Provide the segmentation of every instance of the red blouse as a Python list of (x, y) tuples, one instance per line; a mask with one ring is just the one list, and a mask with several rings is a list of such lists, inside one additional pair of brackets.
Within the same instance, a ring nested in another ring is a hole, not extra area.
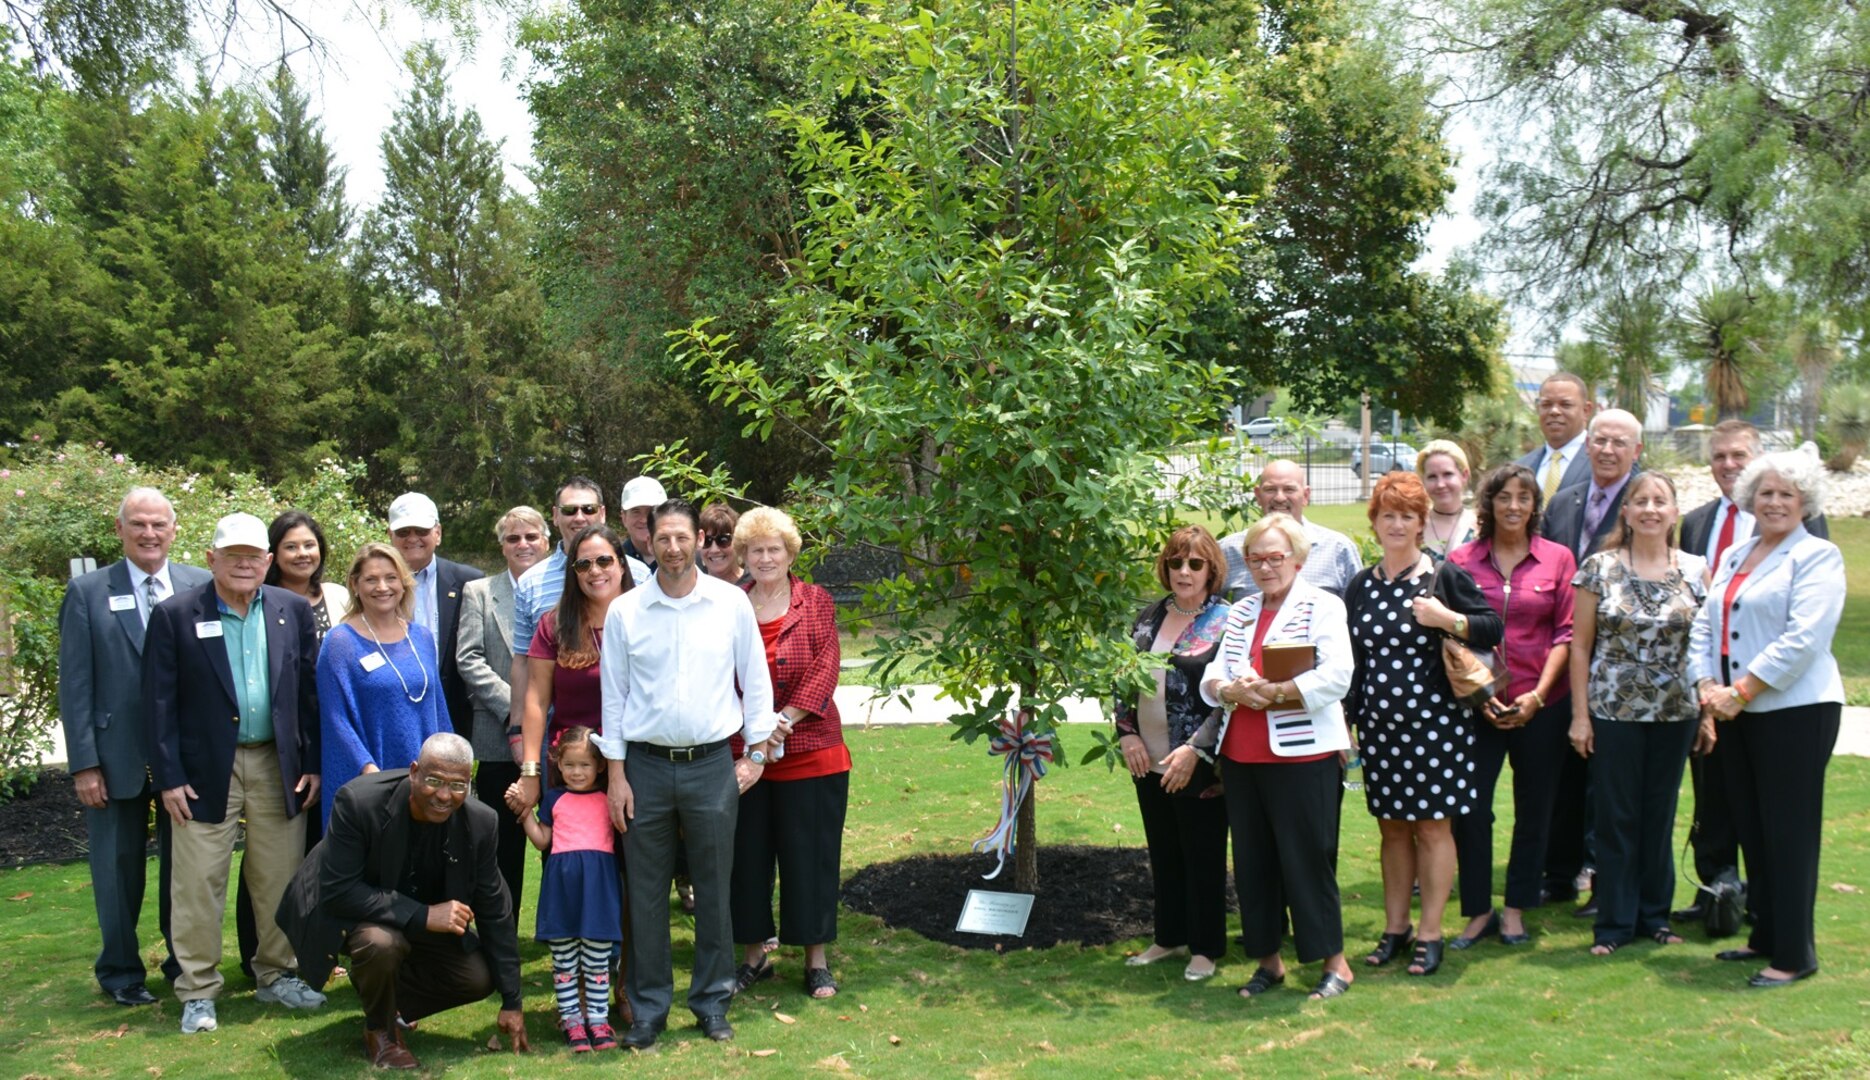
[[(1240, 764), (1301, 763), (1322, 760), (1336, 755), (1337, 751), (1299, 756), (1283, 756), (1273, 753), (1265, 711), (1241, 705), (1232, 713), (1221, 749), (1221, 756)], [(1261, 670), (1263, 639), (1269, 627), (1277, 620), (1278, 612), (1262, 610), (1256, 622), (1249, 649), (1248, 662), (1255, 671)]]

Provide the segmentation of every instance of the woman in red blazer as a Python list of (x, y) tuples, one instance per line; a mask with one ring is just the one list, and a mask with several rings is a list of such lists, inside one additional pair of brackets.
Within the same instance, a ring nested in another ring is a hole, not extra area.
[[(739, 991), (773, 975), (768, 943), (775, 935), (772, 900), (776, 867), (780, 882), (778, 943), (806, 948), (804, 986), (813, 998), (830, 998), (839, 991), (827, 964), (826, 946), (836, 938), (840, 856), (851, 762), (834, 696), (839, 676), (840, 648), (833, 599), (824, 588), (801, 581), (790, 572), (801, 546), (801, 536), (789, 515), (763, 506), (742, 515), (734, 530), (734, 549), (753, 579), (746, 585), (760, 627), (774, 688), (774, 706), (788, 731), (780, 758), (767, 762), (760, 781), (740, 796), (730, 903), (735, 940), (745, 947), (745, 960), (736, 971)], [(732, 742), (736, 758), (745, 751), (737, 737)]]

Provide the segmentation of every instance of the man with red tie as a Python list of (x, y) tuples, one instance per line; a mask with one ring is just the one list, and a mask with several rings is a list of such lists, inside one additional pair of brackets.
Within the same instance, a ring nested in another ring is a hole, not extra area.
[[(1710, 438), (1710, 469), (1722, 495), (1688, 513), (1682, 519), (1681, 549), (1705, 557), (1711, 574), (1717, 571), (1727, 552), (1754, 536), (1754, 517), (1732, 501), (1734, 485), (1744, 468), (1763, 451), (1758, 429), (1743, 420), (1729, 419), (1716, 424)], [(1690, 770), (1694, 788), (1695, 815), (1692, 833), (1697, 875), (1703, 883), (1712, 883), (1723, 870), (1737, 870), (1739, 858), (1737, 834), (1722, 784), (1703, 781), (1704, 771), (1712, 778), (1720, 775), (1717, 757), (1723, 750), (1719, 741), (1709, 755), (1694, 762)], [(1693, 905), (1671, 915), (1677, 922), (1704, 918), (1707, 893), (1697, 890)], [(1804, 523), (1811, 535), (1829, 539), (1826, 521), (1822, 515)]]

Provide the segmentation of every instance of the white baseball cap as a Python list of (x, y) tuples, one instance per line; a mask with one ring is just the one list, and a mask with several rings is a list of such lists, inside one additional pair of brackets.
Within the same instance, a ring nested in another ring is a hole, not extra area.
[(434, 502), (423, 493), (409, 492), (397, 497), (390, 506), (388, 514), (388, 529), (393, 533), (405, 527), (432, 529), (439, 524), (438, 510)]
[(620, 510), (625, 511), (641, 507), (653, 508), (669, 499), (662, 485), (655, 479), (646, 475), (635, 477), (627, 482), (623, 487)]
[(270, 543), (266, 525), (256, 516), (245, 513), (234, 513), (221, 518), (217, 523), (212, 542), (212, 550), (219, 551), (235, 547), (253, 548), (263, 552), (269, 550)]

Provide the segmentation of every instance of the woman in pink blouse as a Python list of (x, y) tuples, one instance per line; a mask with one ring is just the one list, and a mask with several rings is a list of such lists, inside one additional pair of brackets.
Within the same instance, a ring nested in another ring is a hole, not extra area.
[[(1477, 812), (1457, 818), (1454, 826), (1464, 932), (1449, 944), (1463, 950), (1494, 934), (1507, 946), (1529, 943), (1522, 912), (1540, 904), (1543, 868), (1558, 777), (1566, 752), (1570, 712), (1566, 674), (1572, 633), (1575, 560), (1568, 548), (1539, 536), (1541, 491), (1530, 469), (1509, 463), (1484, 477), (1477, 499), (1478, 538), (1449, 552), (1449, 560), (1468, 571), (1505, 624), (1503, 651), (1508, 681), (1497, 698), (1478, 714), (1473, 756), (1478, 797)], [(1511, 761), (1515, 811), (1502, 914), (1492, 904), (1494, 795), (1502, 764)]]

